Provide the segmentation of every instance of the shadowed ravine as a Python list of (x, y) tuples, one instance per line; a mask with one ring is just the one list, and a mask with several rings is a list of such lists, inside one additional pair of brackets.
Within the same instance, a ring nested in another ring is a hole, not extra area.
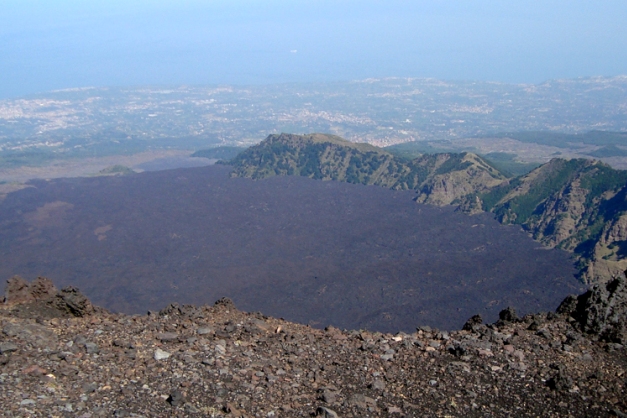
[(487, 214), (471, 216), (454, 212), (454, 208), (419, 205), (412, 201), (413, 192), (395, 192), (379, 187), (317, 181), (299, 177), (277, 177), (259, 181), (228, 177), (229, 167), (212, 166), (137, 174), (128, 177), (82, 178), (32, 182), (35, 186), (9, 195), (0, 205), (0, 272), (5, 279), (15, 274), (31, 279), (39, 274), (50, 277), (60, 286), (75, 284), (99, 306), (130, 313), (158, 309), (171, 302), (204, 304), (228, 295), (238, 307), (320, 327), (330, 324), (343, 328), (366, 328), (383, 331), (411, 330), (422, 323), (445, 329), (459, 328), (472, 314), (481, 313), (488, 321), (497, 319), (498, 311), (511, 304), (521, 313), (553, 310), (567, 294), (580, 292), (581, 286), (573, 277), (574, 269), (567, 252), (543, 249), (518, 227), (501, 226)]

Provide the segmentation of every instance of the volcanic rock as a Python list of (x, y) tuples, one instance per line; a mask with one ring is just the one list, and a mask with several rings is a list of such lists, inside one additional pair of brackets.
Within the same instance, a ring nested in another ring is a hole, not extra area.
[(627, 343), (627, 279), (623, 276), (619, 276), (606, 283), (597, 284), (585, 293), (577, 297), (571, 296), (567, 297), (558, 308), (557, 312), (565, 315), (569, 315), (576, 320), (582, 331), (596, 336), (604, 341), (620, 343)]
[[(115, 416), (282, 417), (314, 416), (327, 417), (448, 416), (620, 416), (626, 412), (625, 381), (627, 374), (627, 352), (622, 344), (606, 342), (607, 330), (619, 323), (613, 320), (621, 305), (621, 282), (591, 292), (571, 315), (537, 314), (483, 325), (476, 316), (464, 330), (443, 332), (423, 327), (414, 333), (387, 334), (367, 331), (345, 331), (332, 327), (324, 330), (238, 310), (232, 301), (223, 300), (212, 306), (170, 305), (162, 315), (130, 315), (111, 313), (97, 308), (89, 315), (75, 316), (66, 311), (57, 317), (37, 318), (38, 311), (19, 310), (19, 305), (4, 305), (0, 311), (0, 389), (0, 407), (4, 416), (58, 416), (101, 417)], [(608, 327), (584, 326), (574, 317), (591, 319), (590, 324), (599, 324), (603, 318)], [(540, 324), (540, 332), (530, 329), (532, 323)], [(606, 307), (608, 316), (598, 315)], [(200, 329), (217, 330), (199, 334)]]
[(13, 304), (30, 302), (35, 300), (31, 292), (30, 285), (28, 282), (19, 276), (15, 276), (7, 280), (4, 301), (2, 301), (6, 304)]

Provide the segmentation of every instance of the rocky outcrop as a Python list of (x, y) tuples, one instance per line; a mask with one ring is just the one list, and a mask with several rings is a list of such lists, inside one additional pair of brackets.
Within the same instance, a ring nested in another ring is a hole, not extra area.
[(580, 243), (572, 239), (577, 231), (581, 229), (587, 209), (586, 204), (587, 190), (580, 188), (580, 180), (575, 180), (566, 187), (560, 192), (552, 195), (543, 202), (538, 210), (543, 216), (534, 217), (530, 219), (526, 226), (533, 234), (534, 239), (549, 247), (559, 246), (564, 249), (571, 251)]
[(627, 280), (625, 276), (621, 275), (608, 282), (597, 284), (585, 293), (577, 297), (570, 296), (564, 300), (557, 310), (558, 313), (569, 315), (576, 320), (581, 330), (604, 341), (623, 344), (627, 344)]
[(14, 276), (7, 281), (4, 299), (2, 303), (10, 305), (21, 304), (32, 302), (48, 300), (56, 295), (58, 291), (51, 280), (40, 276), (31, 283), (28, 282), (19, 276)]
[(5, 295), (3, 302), (6, 304), (13, 304), (30, 302), (34, 301), (34, 297), (30, 290), (30, 284), (25, 280), (19, 276), (15, 276), (8, 280), (7, 281)]
[[(506, 178), (503, 174), (476, 155), (471, 153), (451, 154), (447, 153), (421, 157), (410, 163), (429, 167), (426, 177), (418, 191), (417, 202), (440, 206), (459, 203), (461, 199), (467, 196), (475, 196), (488, 190), (502, 183)], [(422, 161), (429, 162), (434, 159), (434, 164), (430, 167)]]
[(50, 279), (43, 277), (39, 277), (30, 283), (17, 275), (7, 281), (4, 300), (5, 307), (13, 308), (16, 313), (21, 312), (23, 316), (64, 317), (81, 317), (94, 314), (97, 310), (85, 295), (84, 295), (75, 287), (66, 287), (59, 291)]
[(614, 217), (610, 218), (604, 226), (599, 239), (595, 244), (590, 256), (590, 262), (586, 267), (584, 271), (584, 276), (588, 283), (594, 283), (598, 277), (603, 277), (607, 278), (616, 276), (627, 269), (627, 214), (619, 214)]
[(90, 315), (94, 313), (95, 309), (90, 300), (84, 295), (77, 288), (69, 286), (69, 287), (64, 288), (48, 301), (47, 301), (53, 308), (66, 315), (76, 317), (81, 317)]
[(461, 198), (460, 202), (456, 210), (470, 215), (478, 214), (483, 212), (481, 199), (476, 195), (469, 195)]

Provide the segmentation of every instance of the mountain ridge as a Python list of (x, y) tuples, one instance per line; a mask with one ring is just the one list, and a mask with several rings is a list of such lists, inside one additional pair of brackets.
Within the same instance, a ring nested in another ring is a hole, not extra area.
[[(321, 180), (332, 180), (381, 186), (396, 190), (419, 190), (418, 198), (422, 203), (449, 204), (470, 193), (485, 191), (489, 186), (500, 184), (507, 177), (479, 156), (471, 153), (447, 153), (423, 156), (408, 162), (380, 148), (367, 144), (356, 144), (335, 136), (322, 134), (296, 135), (283, 133), (278, 135), (271, 135), (259, 144), (251, 147), (226, 163), (234, 167), (232, 177), (249, 177), (255, 179), (260, 179), (278, 175), (298, 175)], [(459, 181), (464, 178), (478, 178), (478, 181)]]

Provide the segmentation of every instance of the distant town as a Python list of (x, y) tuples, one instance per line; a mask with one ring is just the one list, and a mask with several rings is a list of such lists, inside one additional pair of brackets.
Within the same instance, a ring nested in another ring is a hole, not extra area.
[[(247, 146), (259, 142), (269, 134), (283, 132), (298, 133), (321, 132), (334, 134), (355, 142), (365, 142), (382, 147), (416, 141), (438, 150), (470, 150), (480, 153), (511, 153), (522, 161), (547, 161), (551, 156), (572, 157), (584, 156), (596, 151), (605, 144), (569, 143), (567, 147), (509, 138), (501, 133), (536, 131), (555, 133), (580, 134), (593, 130), (627, 132), (627, 76), (556, 80), (536, 85), (481, 82), (451, 82), (432, 79), (388, 78), (336, 83), (260, 85), (256, 86), (195, 86), (71, 89), (0, 101), (0, 168), (47, 164), (52, 160), (134, 154), (149, 151), (178, 150), (195, 150), (223, 145)], [(612, 153), (600, 155), (617, 168), (627, 168), (627, 162), (622, 154), (627, 148), (619, 144)]]

